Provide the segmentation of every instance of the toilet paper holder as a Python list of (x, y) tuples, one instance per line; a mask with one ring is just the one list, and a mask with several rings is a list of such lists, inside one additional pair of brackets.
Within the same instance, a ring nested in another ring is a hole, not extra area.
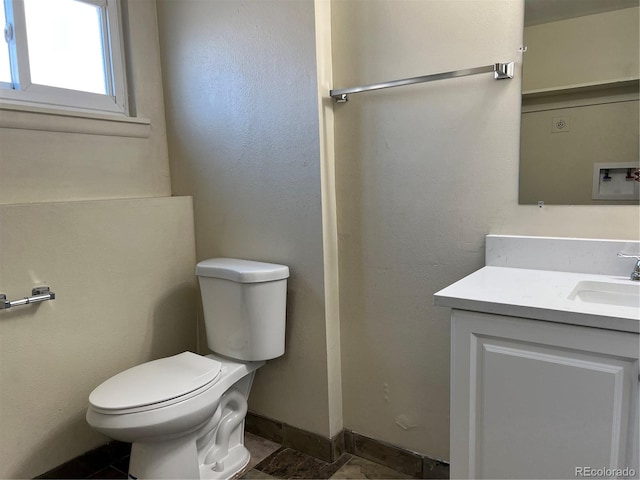
[(48, 286), (33, 287), (31, 296), (16, 300), (8, 301), (6, 295), (0, 292), (0, 309), (8, 309), (13, 307), (46, 301), (55, 299), (55, 293), (51, 291)]

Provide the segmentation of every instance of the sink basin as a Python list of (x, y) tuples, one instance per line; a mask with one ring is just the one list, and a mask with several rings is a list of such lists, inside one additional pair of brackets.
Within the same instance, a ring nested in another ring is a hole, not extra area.
[(640, 284), (591, 281), (579, 281), (569, 296), (570, 300), (619, 306), (640, 308)]

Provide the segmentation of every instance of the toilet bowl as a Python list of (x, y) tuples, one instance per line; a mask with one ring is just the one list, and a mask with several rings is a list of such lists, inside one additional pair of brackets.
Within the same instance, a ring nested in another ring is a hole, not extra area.
[[(286, 266), (234, 259), (213, 259), (198, 264), (197, 272), (200, 279), (209, 347), (219, 353), (203, 356), (188, 351), (133, 367), (110, 378), (94, 389), (90, 395), (86, 418), (90, 426), (112, 439), (132, 443), (129, 471), (129, 478), (172, 478), (229, 479), (242, 470), (251, 458), (244, 444), (244, 421), (247, 411), (247, 400), (256, 370), (268, 359), (281, 355), (284, 350), (284, 311), (288, 270)], [(229, 340), (226, 344), (218, 335), (213, 335), (213, 330), (224, 333)]]

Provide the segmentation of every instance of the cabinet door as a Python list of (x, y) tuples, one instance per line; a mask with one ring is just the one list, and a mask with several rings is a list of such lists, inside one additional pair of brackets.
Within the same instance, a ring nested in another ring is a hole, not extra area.
[(452, 318), (451, 451), (451, 478), (575, 478), (588, 469), (632, 469), (638, 475), (638, 334), (454, 310)]

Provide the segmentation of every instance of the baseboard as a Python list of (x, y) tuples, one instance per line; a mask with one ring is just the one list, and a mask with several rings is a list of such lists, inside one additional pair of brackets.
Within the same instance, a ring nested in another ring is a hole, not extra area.
[(449, 464), (440, 460), (434, 459), (345, 429), (333, 438), (329, 439), (320, 435), (293, 427), (281, 422), (274, 420), (249, 412), (246, 417), (246, 431), (315, 457), (327, 462), (333, 462), (343, 453), (350, 453), (389, 467), (395, 470), (417, 478), (428, 479), (449, 479)]
[(245, 419), (245, 429), (249, 432), (281, 444), (285, 447), (289, 447), (320, 459), (327, 462), (333, 462), (345, 452), (345, 440), (344, 431), (341, 432), (332, 439), (328, 439), (320, 435), (290, 426), (281, 422), (274, 420), (249, 412)]

